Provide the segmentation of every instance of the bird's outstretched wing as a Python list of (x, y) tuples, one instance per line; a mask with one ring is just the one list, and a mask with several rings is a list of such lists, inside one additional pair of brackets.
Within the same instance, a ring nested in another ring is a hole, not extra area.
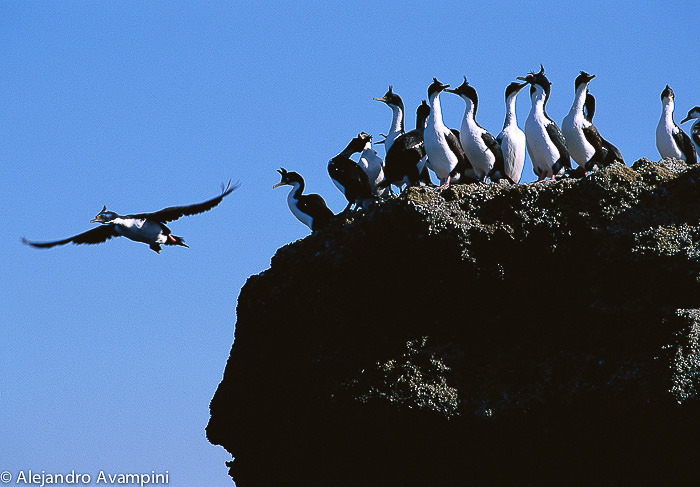
[(104, 242), (113, 237), (119, 236), (114, 225), (102, 225), (77, 235), (61, 240), (49, 242), (32, 242), (22, 238), (23, 243), (39, 248), (49, 248), (58, 245), (63, 245), (68, 243), (81, 244), (95, 244)]
[(222, 200), (226, 196), (239, 187), (240, 182), (231, 187), (231, 180), (225, 187), (222, 183), (222, 193), (216, 197), (201, 203), (189, 205), (168, 207), (158, 211), (150, 213), (145, 213), (126, 215), (126, 217), (140, 219), (148, 219), (164, 223), (176, 220), (182, 217), (201, 213), (209, 210), (218, 205)]

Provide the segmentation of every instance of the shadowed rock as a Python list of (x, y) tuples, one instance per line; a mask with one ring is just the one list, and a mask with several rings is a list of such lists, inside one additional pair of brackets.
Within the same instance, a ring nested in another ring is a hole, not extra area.
[(327, 228), (278, 250), (268, 270), (250, 278), (240, 293), (234, 342), (223, 379), (212, 401), (207, 437), (233, 454), (230, 473), (239, 487), (275, 486), (610, 485), (683, 485), (698, 478), (696, 463), (700, 448), (700, 167), (669, 158), (655, 163), (642, 158), (632, 168), (617, 164), (578, 180), (567, 179), (516, 186), (475, 184), (438, 189), (413, 187), (364, 215), (333, 223)]

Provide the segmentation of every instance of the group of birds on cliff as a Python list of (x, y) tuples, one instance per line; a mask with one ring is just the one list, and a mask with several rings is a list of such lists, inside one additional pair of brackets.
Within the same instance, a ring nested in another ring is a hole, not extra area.
[[(587, 87), (595, 76), (582, 71), (574, 80), (575, 92), (574, 101), (560, 128), (547, 114), (546, 108), (551, 86), (541, 65), (539, 72), (532, 72), (507, 86), (505, 92), (506, 115), (503, 129), (495, 138), (476, 121), (478, 102), (477, 92), (465, 78), (459, 86), (453, 89), (434, 78), (428, 89), (428, 102), (423, 100), (416, 113), (416, 129), (404, 131), (404, 103), (390, 85), (385, 95), (373, 99), (385, 103), (392, 111), (392, 120), (388, 134), (384, 135), (385, 157), (383, 161), (372, 147), (372, 136), (364, 132), (352, 139), (346, 148), (328, 162), (328, 172), (333, 182), (348, 200), (342, 215), (353, 207), (367, 209), (377, 201), (393, 194), (392, 186), (432, 185), (428, 169), (434, 172), (442, 188), (454, 183), (463, 184), (507, 181), (511, 184), (520, 184), (526, 150), (539, 181), (557, 176), (583, 177), (588, 173), (624, 160), (618, 148), (602, 137), (593, 123), (595, 99)], [(662, 113), (656, 131), (656, 146), (662, 158), (674, 157), (695, 165), (700, 147), (700, 106), (692, 108), (681, 123), (696, 119), (691, 132), (692, 140), (673, 122), (674, 94), (668, 84), (661, 93)], [(324, 227), (335, 216), (319, 194), (304, 194), (304, 179), (297, 173), (280, 168), (281, 180), (274, 188), (284, 185), (292, 186), (287, 198), (289, 207), (295, 217), (314, 231)], [(450, 129), (443, 122), (439, 94), (444, 91), (458, 95), (465, 101), (466, 106), (460, 130)], [(515, 110), (517, 93), (529, 84), (531, 108), (522, 131), (517, 124)], [(357, 153), (359, 157), (357, 162), (350, 157)], [(572, 169), (571, 158), (579, 167)]]
[[(434, 172), (443, 187), (455, 183), (462, 184), (506, 181), (512, 184), (520, 183), (526, 149), (539, 180), (564, 175), (578, 177), (616, 162), (625, 164), (620, 151), (600, 135), (592, 121), (595, 110), (595, 99), (588, 91), (588, 85), (595, 76), (582, 71), (575, 79), (575, 96), (571, 109), (560, 127), (545, 113), (551, 85), (542, 68), (517, 79), (523, 81), (510, 83), (505, 90), (506, 114), (503, 130), (495, 138), (476, 122), (478, 99), (476, 91), (466, 79), (454, 89), (434, 78), (428, 89), (428, 103), (424, 100), (417, 109), (416, 128), (405, 132), (403, 100), (390, 87), (383, 97), (374, 99), (384, 103), (393, 111), (390, 131), (382, 142), (387, 152), (383, 161), (372, 148), (372, 136), (363, 132), (351, 140), (345, 149), (328, 162), (328, 171), (332, 181), (349, 201), (343, 213), (353, 208), (370, 208), (376, 200), (393, 195), (392, 186), (432, 185), (428, 169)], [(239, 186), (229, 182), (218, 196), (198, 204), (169, 207), (156, 212), (121, 215), (103, 208), (91, 222), (101, 225), (83, 233), (57, 241), (33, 242), (22, 238), (23, 243), (39, 248), (48, 248), (69, 243), (80, 244), (102, 243), (113, 237), (123, 236), (131, 240), (148, 244), (158, 254), (164, 246), (186, 246), (182, 237), (174, 235), (164, 223), (206, 211), (214, 207)], [(673, 122), (674, 94), (668, 84), (661, 94), (662, 114), (656, 132), (656, 144), (661, 157), (673, 157), (696, 164), (696, 147), (700, 148), (700, 107), (695, 106), (681, 123), (695, 119), (690, 138)], [(314, 231), (323, 227), (335, 216), (319, 194), (304, 194), (304, 180), (299, 174), (280, 168), (281, 181), (273, 187), (291, 185), (287, 203), (295, 217)], [(444, 91), (458, 95), (465, 101), (466, 107), (460, 130), (448, 129), (443, 122), (439, 94)], [(530, 84), (531, 109), (522, 131), (517, 125), (515, 111), (516, 96), (521, 89)], [(571, 163), (572, 157), (579, 167), (573, 170)], [(358, 162), (350, 157), (360, 153)]]

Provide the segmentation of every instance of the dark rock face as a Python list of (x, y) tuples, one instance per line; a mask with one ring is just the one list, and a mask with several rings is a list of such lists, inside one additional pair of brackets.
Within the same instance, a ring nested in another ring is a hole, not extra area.
[(631, 168), (617, 164), (583, 179), (510, 186), (494, 184), (411, 189), (362, 216), (342, 222), (278, 250), (269, 270), (250, 278), (240, 294), (235, 339), (222, 381), (212, 401), (207, 438), (232, 453), (231, 474), (239, 487), (273, 486), (604, 485), (699, 485), (700, 444), (700, 167), (670, 159), (654, 162), (642, 159)]

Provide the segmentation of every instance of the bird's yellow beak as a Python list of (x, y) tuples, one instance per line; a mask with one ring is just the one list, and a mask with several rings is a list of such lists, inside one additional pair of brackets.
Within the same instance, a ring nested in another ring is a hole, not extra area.
[(278, 187), (285, 185), (283, 184), (285, 183), (281, 182), (276, 184), (273, 186), (273, 190), (274, 189)]

